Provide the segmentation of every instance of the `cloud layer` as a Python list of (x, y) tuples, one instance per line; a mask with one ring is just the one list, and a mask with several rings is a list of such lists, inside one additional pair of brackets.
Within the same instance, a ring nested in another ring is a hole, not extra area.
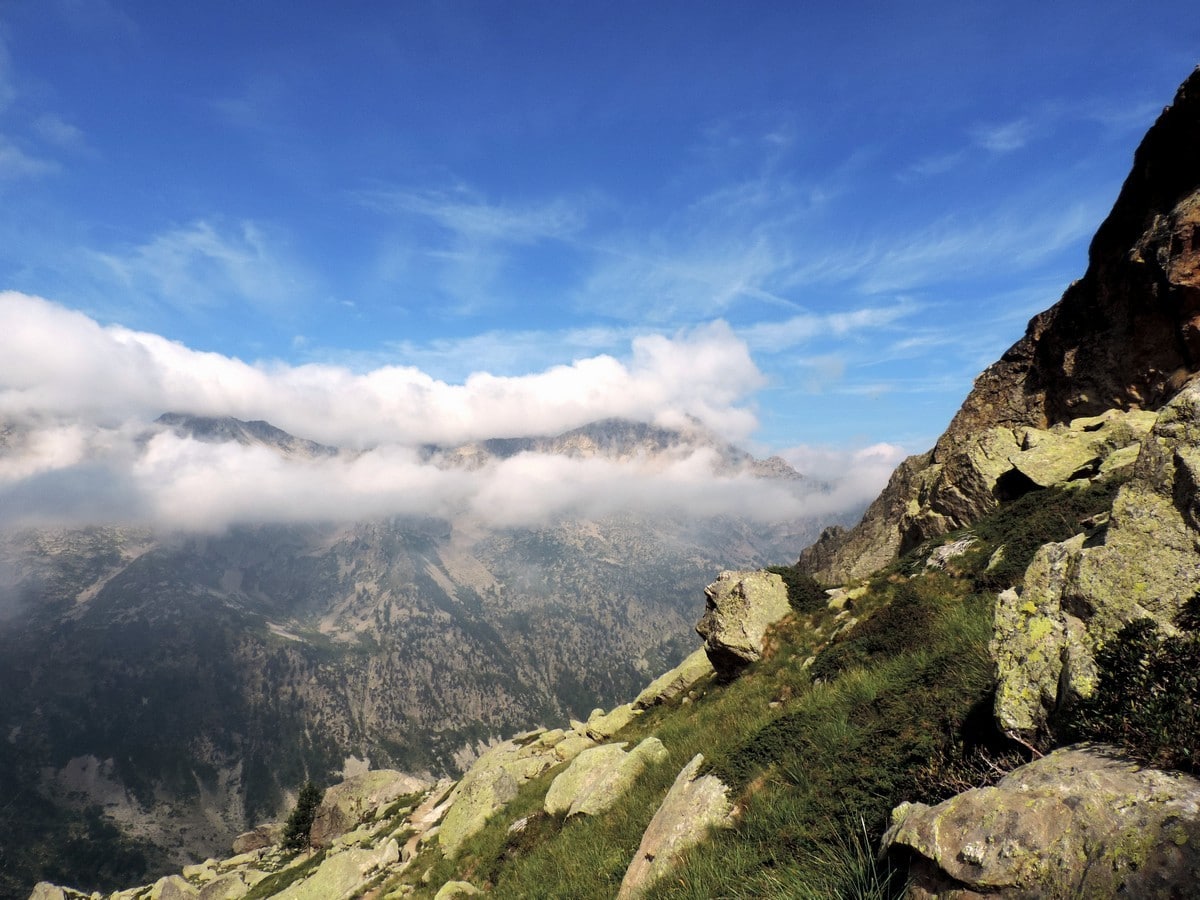
[[(152, 334), (107, 325), (38, 297), (0, 293), (5, 328), (0, 334), (0, 422), (12, 425), (0, 445), (0, 524), (5, 527), (114, 522), (214, 531), (232, 523), (348, 520), (403, 515), (465, 517), (493, 526), (532, 526), (563, 516), (668, 510), (696, 515), (740, 514), (765, 522), (829, 516), (866, 503), (886, 474), (843, 480), (832, 493), (765, 482), (743, 473), (716, 474), (716, 454), (702, 447), (669, 456), (618, 461), (527, 453), (472, 469), (433, 466), (419, 449), (426, 444), (452, 445), (485, 438), (556, 434), (610, 416), (677, 426), (695, 418), (724, 438), (744, 439), (754, 427), (753, 394), (764, 382), (744, 343), (720, 322), (674, 336), (651, 335), (634, 338), (627, 360), (602, 354), (517, 378), (475, 373), (458, 385), (439, 381), (412, 367), (387, 366), (361, 373), (333, 365), (256, 364), (195, 350)], [(348, 449), (336, 458), (287, 457), (266, 446), (205, 443), (148, 426), (163, 411), (266, 420), (298, 436)]]

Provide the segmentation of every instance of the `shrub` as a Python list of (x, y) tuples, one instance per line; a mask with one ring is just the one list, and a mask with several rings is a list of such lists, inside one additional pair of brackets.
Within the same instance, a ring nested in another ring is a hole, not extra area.
[(1072, 739), (1091, 739), (1114, 743), (1151, 765), (1200, 773), (1200, 634), (1195, 629), (1200, 600), (1191, 599), (1178, 620), (1184, 631), (1176, 635), (1165, 635), (1150, 618), (1127, 623), (1097, 654), (1098, 684), (1092, 697), (1077, 703), (1066, 715), (1066, 735)]
[(308, 846), (312, 824), (324, 793), (311, 781), (306, 781), (300, 790), (296, 805), (286, 822), (283, 838), (283, 846), (289, 849), (299, 850)]
[(825, 587), (810, 575), (792, 566), (769, 566), (767, 571), (781, 576), (786, 587), (790, 606), (797, 612), (808, 613), (818, 611), (829, 602)]

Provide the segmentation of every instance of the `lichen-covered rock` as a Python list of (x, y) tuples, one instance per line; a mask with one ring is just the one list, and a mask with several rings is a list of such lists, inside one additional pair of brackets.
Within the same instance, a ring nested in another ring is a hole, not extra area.
[(460, 881), (451, 881), (443, 885), (435, 895), (434, 900), (453, 900), (453, 898), (469, 896), (477, 896), (482, 894), (483, 892), (468, 882)]
[(553, 748), (544, 747), (538, 740), (522, 743), (510, 740), (497, 745), (480, 756), (451, 793), (449, 806), (437, 836), (446, 855), (453, 855), (467, 838), (479, 831), (490, 816), (515, 797), (520, 786), (560, 761), (558, 752), (566, 740), (558, 742)]
[(579, 796), (586, 791), (606, 772), (616, 767), (626, 756), (626, 741), (594, 747), (580, 753), (563, 772), (556, 776), (547, 792), (543, 805), (544, 812), (553, 815), (567, 812)]
[(1083, 698), (1090, 695), (1096, 683), (1095, 652), (1127, 622), (1149, 617), (1170, 631), (1184, 603), (1200, 589), (1200, 516), (1196, 505), (1200, 480), (1200, 384), (1192, 383), (1159, 412), (1153, 427), (1143, 440), (1129, 480), (1118, 491), (1102, 538), (1085, 540), (1083, 536), (1041, 548), (1027, 571), (1019, 598), (1006, 592), (998, 604), (991, 648), (999, 679), (995, 711), (1002, 727), (1030, 733), (1043, 726), (1064, 687)]
[(726, 676), (734, 675), (747, 665), (761, 657), (767, 628), (790, 612), (786, 589), (781, 576), (763, 571), (736, 572), (724, 571), (705, 590), (707, 609), (695, 629), (705, 641), (705, 650), (711, 663), (718, 672)]
[(631, 722), (641, 712), (634, 709), (633, 704), (629, 703), (618, 706), (609, 712), (598, 709), (591, 714), (586, 725), (586, 735), (595, 741), (601, 741), (613, 736)]
[(424, 790), (430, 785), (428, 781), (399, 771), (386, 769), (366, 772), (346, 779), (326, 791), (315, 814), (310, 835), (312, 847), (329, 847), (337, 837), (355, 828), (365, 817), (379, 806), (390, 802), (403, 795)]
[(354, 849), (328, 855), (312, 874), (290, 886), (275, 896), (272, 900), (327, 900), (344, 897), (362, 886), (379, 862), (379, 851), (360, 849)]
[(169, 875), (158, 880), (152, 887), (149, 893), (149, 900), (196, 900), (199, 893), (196, 887), (179, 875)]
[(1076, 559), (1085, 537), (1081, 534), (1065, 542), (1046, 545), (1039, 549), (1027, 571), (1025, 588), (1022, 594), (1011, 588), (999, 594), (994, 614), (993, 636), (989, 649), (996, 666), (998, 682), (995, 709), (998, 720), (1004, 729), (1032, 732), (1044, 725), (1046, 712), (1058, 703), (1064, 655), (1073, 653), (1078, 661), (1087, 655), (1082, 646), (1082, 623), (1062, 610), (1060, 599), (1069, 568)]
[(883, 840), (890, 853), (911, 854), (914, 883), (908, 895), (916, 900), (963, 900), (984, 896), (998, 900), (1049, 900), (1053, 898), (1106, 897), (1168, 898), (1193, 896), (1200, 881), (1200, 779), (1145, 768), (1102, 746), (1064, 748), (1012, 772), (993, 787), (970, 790), (934, 807), (908, 803), (894, 812), (896, 823)]
[(651, 763), (665, 761), (668, 752), (657, 738), (648, 737), (629, 752), (625, 752), (626, 742), (599, 746), (582, 752), (569, 767), (556, 777), (547, 793), (543, 808), (548, 814), (597, 815), (612, 807), (632, 786), (637, 777)]
[(632, 900), (643, 895), (655, 882), (674, 868), (683, 854), (702, 840), (712, 828), (727, 826), (731, 822), (732, 809), (727, 787), (714, 775), (698, 776), (704, 757), (698, 753), (681, 771), (645, 831), (637, 851), (626, 872), (616, 900)]
[(691, 654), (680, 664), (657, 678), (641, 692), (633, 702), (633, 709), (643, 710), (668, 701), (685, 692), (704, 678), (712, 674), (714, 669), (703, 646)]
[(267, 873), (253, 869), (241, 869), (219, 877), (203, 886), (199, 893), (198, 900), (240, 900), (256, 884), (267, 876)]

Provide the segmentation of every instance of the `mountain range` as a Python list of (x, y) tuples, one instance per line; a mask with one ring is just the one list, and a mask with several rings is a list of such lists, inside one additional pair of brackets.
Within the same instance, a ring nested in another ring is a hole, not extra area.
[[(614, 702), (685, 655), (701, 586), (715, 568), (785, 562), (825, 524), (816, 518), (771, 525), (735, 515), (688, 516), (666, 509), (659, 514), (619, 512), (585, 519), (562, 514), (531, 527), (496, 527), (469, 517), (400, 516), (367, 521), (243, 524), (199, 534), (142, 525), (10, 529), (0, 537), (0, 572), (5, 573), (6, 616), (0, 625), (0, 720), (2, 777), (19, 798), (6, 806), (6, 854), (42, 841), (27, 807), (38, 806), (45, 826), (96, 807), (155, 859), (164, 851), (176, 863), (217, 851), (248, 824), (279, 813), (299, 783), (382, 765), (435, 775), (456, 772), (498, 736)], [(779, 458), (759, 461), (694, 425), (683, 430), (609, 419), (557, 435), (419, 448), (423, 466), (466, 472), (522, 456), (663, 465), (701, 453), (714, 474), (750, 478), (799, 495), (820, 495), (828, 486), (805, 479)], [(359, 455), (292, 436), (264, 422), (166, 413), (135, 436), (142, 448), (160, 434), (213, 447), (256, 448), (296, 465)], [(28, 445), (31, 429), (11, 422), (5, 436), (10, 459)]]

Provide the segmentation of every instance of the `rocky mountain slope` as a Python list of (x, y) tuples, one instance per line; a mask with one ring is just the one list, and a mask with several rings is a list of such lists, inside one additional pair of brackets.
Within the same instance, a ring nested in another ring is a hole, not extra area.
[[(761, 565), (786, 559), (817, 533), (816, 520), (771, 527), (729, 515), (701, 519), (665, 514), (563, 518), (532, 528), (497, 528), (465, 520), (406, 518), (339, 524), (239, 526), (222, 533), (195, 535), (119, 527), (21, 530), (0, 537), (0, 571), (8, 576), (8, 617), (0, 623), (0, 754), (0, 783), (11, 789), (0, 812), (0, 862), (12, 868), (36, 864), (41, 840), (54, 844), (63, 828), (87, 829), (85, 813), (97, 808), (132, 841), (130, 863), (168, 850), (175, 864), (217, 852), (250, 823), (278, 813), (306, 776), (323, 780), (374, 765), (436, 775), (457, 772), (492, 739), (617, 701), (684, 656), (696, 611), (696, 588), (720, 565)], [(726, 472), (743, 471), (789, 490), (820, 491), (780, 461), (760, 462), (699, 430), (673, 431), (632, 422), (606, 421), (557, 436), (422, 450), (429, 463), (446, 468), (477, 467), (524, 452), (597, 459), (684, 457), (703, 448)], [(152, 429), (207, 443), (251, 445), (301, 462), (345, 453), (255, 422), (167, 414)]]
[[(1045, 435), (1090, 429), (1087, 420), (1110, 411), (1153, 411), (1162, 408), (1200, 367), (1200, 166), (1200, 77), (1189, 77), (1138, 147), (1132, 169), (1113, 208), (1091, 242), (1087, 272), (1067, 289), (1060, 302), (1031, 320), (1023, 337), (977, 379), (974, 388), (933, 450), (905, 461), (857, 527), (846, 532), (831, 530), (803, 554), (800, 566), (829, 582), (865, 576), (892, 557), (968, 523), (1038, 483), (1015, 459)], [(1082, 478), (1095, 456), (1077, 454)]]

